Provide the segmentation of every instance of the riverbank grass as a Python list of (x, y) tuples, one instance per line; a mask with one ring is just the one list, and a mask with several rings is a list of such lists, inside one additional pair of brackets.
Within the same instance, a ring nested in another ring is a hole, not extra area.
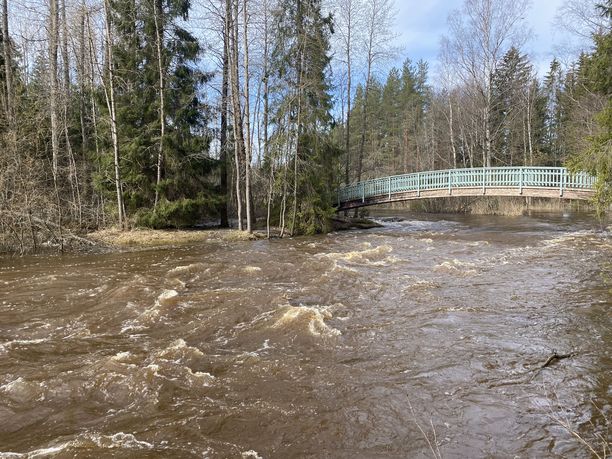
[(163, 230), (141, 229), (134, 229), (127, 231), (122, 231), (115, 228), (96, 231), (87, 235), (87, 238), (108, 246), (121, 248), (130, 247), (153, 247), (178, 244), (212, 241), (224, 241), (229, 242), (255, 240), (259, 239), (263, 236), (258, 233), (249, 234), (248, 232), (228, 229), (220, 230)]

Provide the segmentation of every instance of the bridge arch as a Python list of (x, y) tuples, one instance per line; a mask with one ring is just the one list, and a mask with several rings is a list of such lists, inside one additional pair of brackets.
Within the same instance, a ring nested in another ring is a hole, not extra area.
[(594, 194), (595, 177), (583, 172), (572, 174), (564, 167), (492, 167), (490, 168), (470, 168), (429, 171), (385, 177), (359, 182), (339, 188), (337, 194), (337, 210), (341, 211), (361, 207), (388, 203), (421, 199), (460, 196), (525, 196), (547, 198), (578, 199), (586, 200), (592, 198)]

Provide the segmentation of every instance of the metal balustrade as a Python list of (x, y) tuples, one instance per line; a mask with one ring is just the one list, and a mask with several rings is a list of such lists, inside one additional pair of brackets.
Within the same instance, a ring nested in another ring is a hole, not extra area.
[(360, 201), (365, 204), (368, 198), (380, 198), (378, 202), (383, 202), (386, 195), (390, 202), (395, 194), (412, 192), (416, 194), (412, 199), (420, 197), (422, 192), (442, 190), (448, 190), (448, 194), (452, 196), (452, 191), (458, 189), (479, 189), (483, 195), (487, 189), (516, 189), (519, 195), (526, 189), (558, 190), (561, 198), (565, 191), (581, 191), (594, 192), (595, 178), (587, 173), (581, 172), (573, 174), (563, 167), (493, 167), (491, 168), (473, 168), (430, 171), (392, 176), (364, 181), (342, 187), (338, 190), (337, 199), (338, 207), (342, 207), (343, 203)]

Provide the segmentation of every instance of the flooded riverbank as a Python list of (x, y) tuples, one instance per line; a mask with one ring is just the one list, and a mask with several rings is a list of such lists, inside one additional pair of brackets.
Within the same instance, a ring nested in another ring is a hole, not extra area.
[[(605, 418), (610, 419), (611, 270), (612, 242), (609, 233), (598, 231), (594, 222), (574, 216), (492, 217), (460, 216), (416, 216), (404, 213), (402, 222), (383, 219), (384, 228), (292, 240), (212, 241), (137, 252), (0, 259), (0, 457), (234, 457), (393, 458), (433, 456), (432, 448), (444, 457), (590, 457), (590, 452), (561, 425), (566, 421), (597, 449), (597, 435), (606, 436)], [(553, 353), (572, 355), (541, 368)]]

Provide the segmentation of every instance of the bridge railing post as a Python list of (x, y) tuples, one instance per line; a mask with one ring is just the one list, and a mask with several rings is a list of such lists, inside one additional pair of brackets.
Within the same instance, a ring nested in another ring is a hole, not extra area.
[(452, 179), (452, 170), (449, 169), (448, 176), (448, 194), (451, 195)]
[(389, 176), (388, 179), (388, 195), (389, 201), (391, 198), (391, 176)]
[(419, 172), (417, 172), (417, 197), (420, 197), (420, 181), (421, 173)]
[(487, 169), (483, 167), (482, 172), (482, 192), (483, 196), (485, 194), (486, 182), (486, 173)]
[(564, 182), (566, 178), (566, 169), (562, 169), (561, 171), (560, 178), (560, 197), (564, 196), (563, 195), (564, 189)]
[(366, 202), (365, 201), (365, 182), (362, 182), (361, 184), (361, 188), (362, 194), (361, 192), (362, 198), (362, 203)]
[(523, 182), (524, 178), (523, 173), (524, 175), (524, 170), (521, 166), (519, 174), (519, 194), (523, 195), (522, 194), (523, 188)]

